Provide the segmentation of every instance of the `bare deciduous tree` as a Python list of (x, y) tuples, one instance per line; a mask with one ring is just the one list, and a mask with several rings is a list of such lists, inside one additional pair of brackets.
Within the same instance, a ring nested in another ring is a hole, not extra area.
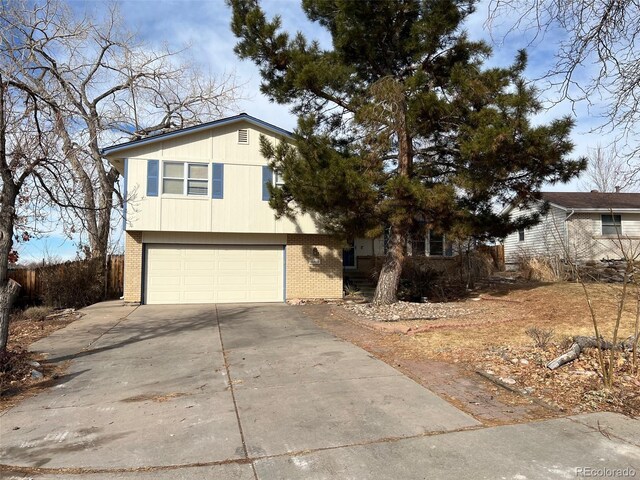
[(516, 30), (533, 31), (537, 38), (558, 33), (562, 34), (556, 54), (556, 61), (546, 76), (561, 92), (560, 100), (585, 101), (592, 105), (594, 101), (603, 99), (607, 108), (603, 125), (616, 131), (618, 143), (629, 149), (624, 151), (632, 161), (635, 157), (635, 169), (640, 169), (637, 158), (640, 148), (640, 127), (640, 51), (637, 44), (640, 33), (640, 0), (538, 0), (533, 2), (525, 0), (490, 0), (488, 25), (493, 28), (507, 27), (507, 35)]
[(110, 6), (97, 19), (88, 15), (80, 16), (59, 0), (44, 0), (37, 2), (10, 0), (0, 7), (0, 14), (10, 33), (2, 41), (6, 43), (2, 61), (12, 66), (12, 81), (47, 104), (54, 114), (56, 130), (61, 140), (61, 153), (73, 169), (68, 183), (58, 185), (50, 192), (63, 208), (62, 213), (74, 232), (86, 234), (88, 255), (95, 258), (106, 258), (114, 208), (123, 202), (118, 190), (118, 172), (103, 159), (100, 152), (102, 146), (114, 142), (139, 138), (190, 125), (221, 116), (235, 107), (235, 102), (239, 97), (239, 88), (232, 74), (219, 79), (201, 73), (196, 66), (183, 60), (183, 52), (155, 49), (145, 44), (126, 29), (115, 4)]
[[(50, 151), (56, 148), (56, 141), (52, 134), (53, 129), (44, 112), (35, 97), (12, 84), (11, 81), (0, 75), (0, 178), (1, 182), (0, 205), (0, 353), (5, 351), (8, 339), (9, 313), (20, 287), (16, 282), (8, 279), (8, 269), (9, 259), (12, 254), (20, 205), (28, 201), (26, 192), (31, 190), (35, 173), (46, 164), (54, 161), (50, 155)], [(6, 66), (1, 65), (4, 72)]]
[(640, 186), (640, 168), (631, 168), (627, 160), (618, 154), (615, 148), (606, 148), (598, 146), (589, 152), (588, 157), (588, 165), (583, 177), (583, 187), (587, 190), (596, 189), (601, 192), (632, 191), (637, 191)]

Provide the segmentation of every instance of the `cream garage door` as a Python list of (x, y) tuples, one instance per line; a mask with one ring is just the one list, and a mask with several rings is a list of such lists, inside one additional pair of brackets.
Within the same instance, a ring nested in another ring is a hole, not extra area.
[(146, 257), (145, 302), (151, 304), (223, 303), (250, 302), (283, 302), (284, 276), (283, 246), (233, 246), (211, 245), (148, 245)]

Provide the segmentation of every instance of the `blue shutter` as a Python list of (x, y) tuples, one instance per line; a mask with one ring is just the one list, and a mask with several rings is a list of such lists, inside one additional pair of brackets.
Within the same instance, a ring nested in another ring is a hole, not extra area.
[(224, 164), (218, 163), (212, 163), (212, 199), (223, 199), (224, 185)]
[(159, 160), (149, 160), (147, 164), (147, 196), (158, 196), (159, 184)]
[(269, 201), (270, 197), (270, 191), (269, 193), (268, 185), (272, 183), (273, 175), (271, 168), (268, 166), (262, 166), (262, 201)]

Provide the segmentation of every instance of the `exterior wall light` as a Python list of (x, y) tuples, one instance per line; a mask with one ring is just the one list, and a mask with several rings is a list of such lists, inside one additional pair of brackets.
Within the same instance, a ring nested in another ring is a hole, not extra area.
[(319, 251), (317, 247), (313, 247), (312, 251), (312, 255), (310, 260), (310, 264), (315, 265), (319, 265), (321, 262), (320, 255)]

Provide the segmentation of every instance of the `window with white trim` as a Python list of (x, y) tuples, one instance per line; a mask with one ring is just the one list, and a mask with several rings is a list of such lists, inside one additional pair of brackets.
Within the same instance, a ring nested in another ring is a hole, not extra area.
[(281, 172), (276, 172), (278, 171), (274, 172), (274, 182), (276, 186), (281, 187), (284, 185), (284, 179)]
[(428, 238), (429, 256), (444, 256), (445, 252), (445, 242), (444, 235), (436, 233), (430, 230), (428, 234)]
[(602, 231), (602, 235), (609, 236), (613, 236), (621, 234), (622, 230), (621, 215), (601, 215)]
[(167, 161), (163, 163), (163, 174), (162, 178), (163, 194), (169, 194), (195, 196), (208, 196), (209, 165), (205, 163), (195, 163)]

